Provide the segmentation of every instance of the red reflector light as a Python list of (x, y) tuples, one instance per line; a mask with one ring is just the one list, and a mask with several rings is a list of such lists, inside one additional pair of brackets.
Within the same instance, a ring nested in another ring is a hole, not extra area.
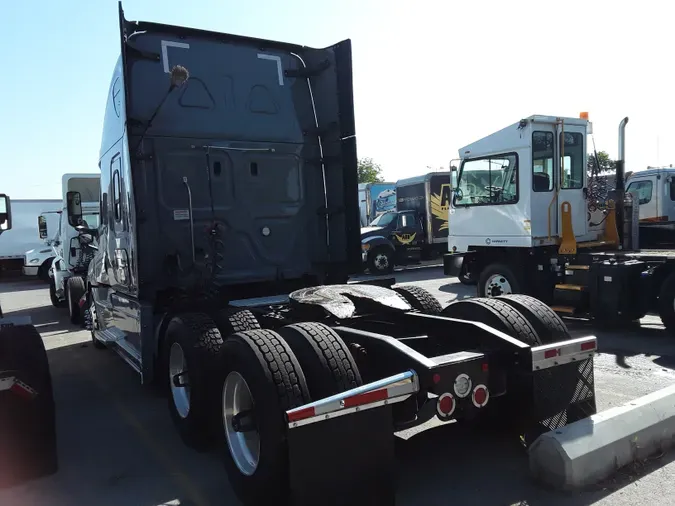
[(483, 363), (482, 366), (482, 370), (483, 372), (487, 372), (488, 370), (488, 363)]
[(486, 405), (488, 401), (489, 397), (489, 393), (487, 387), (484, 385), (479, 385), (474, 388), (473, 395), (473, 402), (476, 407), (482, 407)]
[(560, 350), (556, 349), (553, 349), (545, 351), (544, 356), (544, 358), (548, 359), (549, 358), (553, 358), (559, 355), (560, 354)]
[(347, 408), (358, 406), (387, 399), (388, 395), (387, 389), (382, 389), (368, 392), (351, 397), (346, 398), (344, 401), (344, 407)]
[(594, 341), (590, 341), (581, 344), (581, 351), (584, 351), (596, 349), (596, 342)]
[(432, 378), (434, 383), (434, 384), (438, 384), (441, 380), (441, 378), (440, 374), (436, 373), (437, 374), (434, 374)]
[(449, 396), (444, 398), (439, 401), (439, 408), (442, 413), (447, 414), (451, 412), (454, 404), (452, 397)]
[(294, 412), (288, 414), (288, 418), (289, 422), (293, 422), (308, 418), (315, 416), (315, 410), (312, 406), (308, 408), (302, 409), (298, 411)]
[(446, 420), (454, 413), (456, 406), (454, 397), (449, 393), (445, 393), (438, 397), (437, 406), (437, 412), (440, 418)]

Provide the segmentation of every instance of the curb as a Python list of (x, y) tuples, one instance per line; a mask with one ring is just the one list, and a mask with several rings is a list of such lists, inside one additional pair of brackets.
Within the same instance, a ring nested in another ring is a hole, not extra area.
[(531, 474), (536, 479), (561, 490), (571, 490), (594, 484), (608, 477), (621, 467), (668, 449), (675, 443), (675, 384), (614, 408), (596, 414), (540, 436), (529, 449), (529, 461)]

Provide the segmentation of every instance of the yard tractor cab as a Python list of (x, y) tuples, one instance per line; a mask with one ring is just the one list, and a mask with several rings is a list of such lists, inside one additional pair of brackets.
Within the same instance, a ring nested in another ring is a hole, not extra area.
[(478, 294), (489, 298), (517, 292), (532, 295), (546, 302), (563, 315), (588, 317), (606, 322), (623, 322), (637, 320), (649, 312), (658, 312), (671, 332), (675, 332), (675, 251), (638, 249), (639, 237), (640, 193), (625, 190), (625, 128), (629, 118), (624, 118), (619, 125), (619, 157), (617, 161), (615, 189), (608, 190), (598, 174), (587, 170), (588, 135), (592, 130), (586, 113), (579, 118), (530, 116), (461, 149), (462, 161), (449, 215), (449, 239), (444, 264), (446, 275), (457, 276), (468, 269), (478, 281)]

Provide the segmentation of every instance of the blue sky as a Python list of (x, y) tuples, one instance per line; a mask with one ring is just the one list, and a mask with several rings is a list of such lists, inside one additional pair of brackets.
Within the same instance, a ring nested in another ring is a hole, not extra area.
[[(288, 41), (320, 47), (351, 37), (354, 47), (355, 102), (359, 156), (371, 156), (383, 166), (386, 179), (393, 180), (423, 173), (427, 166), (446, 166), (462, 146), (531, 114), (573, 116), (588, 110), (594, 124), (596, 145), (616, 156), (616, 129), (622, 116), (630, 116), (627, 146), (627, 168), (635, 170), (651, 165), (675, 163), (675, 103), (672, 98), (671, 34), (670, 19), (660, 1), (616, 2), (569, 0), (563, 3), (534, 1), (454, 2), (431, 0), (413, 3), (394, 0), (286, 1), (260, 0), (251, 3), (228, 0), (128, 0), (123, 3), (127, 19), (147, 20)], [(66, 172), (96, 172), (102, 120), (111, 72), (119, 50), (116, 0), (40, 0), (3, 6), (2, 31), (5, 75), (0, 81), (0, 150), (0, 190), (16, 198), (59, 198), (61, 175)]]

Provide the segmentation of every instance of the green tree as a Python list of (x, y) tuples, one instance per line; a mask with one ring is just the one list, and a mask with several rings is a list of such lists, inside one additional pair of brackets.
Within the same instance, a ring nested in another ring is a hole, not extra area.
[(381, 175), (382, 170), (380, 166), (370, 158), (361, 158), (358, 163), (358, 183), (368, 183), (383, 182)]
[(614, 172), (616, 168), (616, 161), (611, 159), (608, 154), (604, 151), (598, 151), (597, 154), (597, 161), (594, 153), (589, 153), (587, 160), (587, 168), (589, 172), (597, 170), (599, 161), (599, 168), (598, 173), (609, 172)]

